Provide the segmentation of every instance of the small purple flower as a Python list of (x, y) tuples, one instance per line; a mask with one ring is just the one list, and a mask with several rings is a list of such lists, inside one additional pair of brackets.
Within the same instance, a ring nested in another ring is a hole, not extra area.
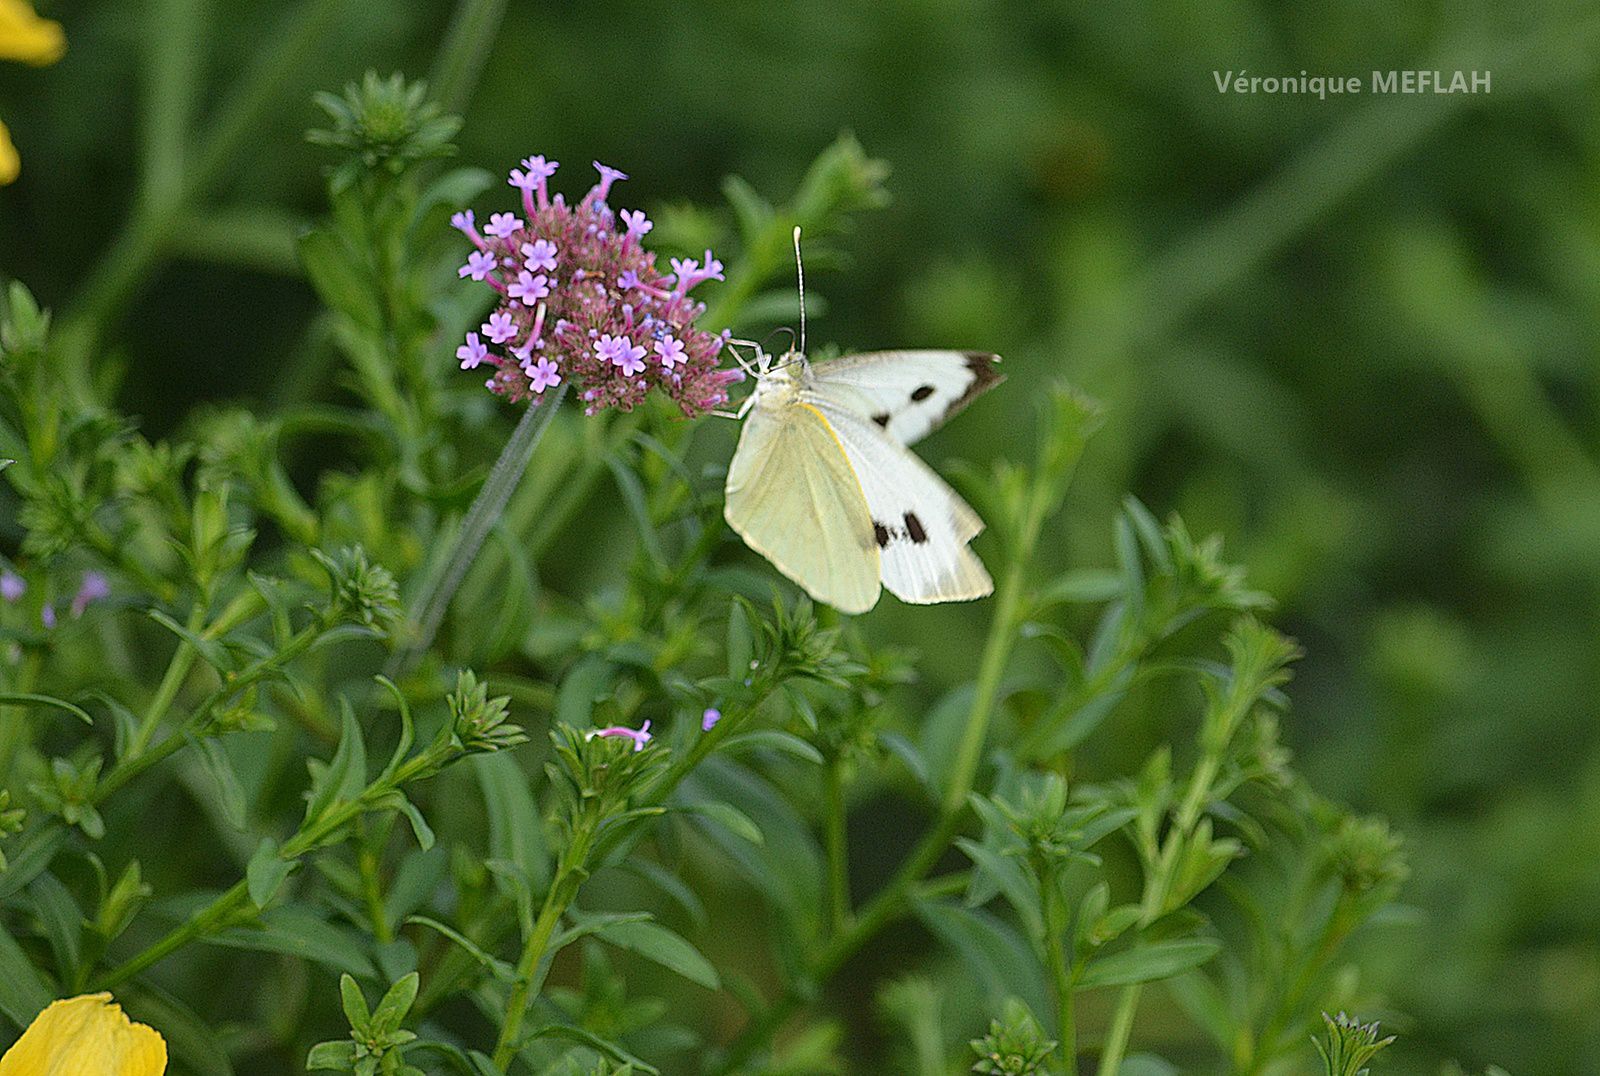
[(597, 160), (593, 164), (600, 176), (600, 182), (592, 189), (591, 194), (598, 202), (605, 202), (611, 188), (616, 181), (629, 179), (627, 175), (620, 171), (601, 164)]
[(512, 213), (491, 213), (490, 223), (484, 228), (484, 233), (490, 236), (498, 238), (507, 238), (523, 227), (523, 222)]
[(557, 265), (557, 247), (547, 239), (538, 239), (533, 244), (522, 244), (521, 252), (525, 257), (525, 267), (532, 272), (553, 272)]
[(522, 169), (512, 169), (509, 174), (508, 184), (522, 190), (524, 207), (531, 218), (536, 209), (545, 209), (549, 204), (547, 181), (557, 170), (559, 162), (548, 161), (540, 155), (522, 159)]
[(507, 293), (511, 298), (518, 299), (526, 306), (531, 307), (550, 294), (548, 279), (544, 274), (535, 275), (526, 270), (519, 272), (517, 280), (507, 287)]
[(672, 336), (668, 335), (654, 344), (654, 351), (659, 357), (664, 368), (670, 371), (678, 364), (686, 361), (684, 344)]
[(609, 362), (619, 368), (623, 375), (630, 377), (646, 368), (642, 358), (646, 353), (644, 348), (634, 344), (632, 340), (625, 335), (613, 336), (605, 333), (594, 345), (594, 351), (601, 359)]
[(671, 259), (671, 264), (678, 282), (676, 291), (680, 294), (686, 294), (695, 287), (709, 280), (724, 280), (722, 263), (713, 258), (711, 251), (707, 250), (705, 254), (705, 262), (704, 267), (696, 259)]
[(527, 371), (534, 392), (542, 394), (546, 389), (561, 383), (557, 365), (546, 357), (540, 357)]
[(653, 229), (653, 224), (642, 210), (623, 210), (619, 215), (625, 226), (627, 234), (636, 238), (642, 237)]
[(475, 281), (483, 281), (496, 266), (496, 260), (492, 254), (482, 251), (475, 251), (470, 253), (466, 264), (458, 268), (458, 276), (462, 278), (469, 277)]
[(486, 244), (476, 227), (474, 213), (469, 209), (454, 214), (451, 219), (451, 225), (464, 234), (477, 246), (482, 249)]
[(585, 736), (585, 740), (591, 740), (596, 737), (619, 737), (634, 740), (634, 751), (641, 751), (653, 738), (649, 730), (652, 723), (647, 719), (637, 731), (623, 726), (613, 726), (600, 729), (590, 730)]
[(19, 576), (8, 571), (0, 571), (0, 599), (8, 603), (14, 603), (23, 597), (27, 589), (25, 581)]
[(54, 606), (50, 604), (46, 604), (41, 611), (40, 617), (42, 626), (47, 630), (53, 630), (57, 624), (57, 614)]
[(487, 335), (492, 343), (499, 345), (504, 344), (515, 336), (517, 331), (515, 324), (509, 312), (498, 311), (491, 314), (487, 322), (481, 326), (481, 331)]
[(110, 596), (111, 590), (108, 578), (102, 572), (90, 571), (84, 574), (78, 590), (70, 604), (70, 612), (73, 618), (81, 617), (89, 605)]
[(714, 708), (707, 708), (704, 712), (702, 718), (702, 731), (707, 732), (714, 728), (721, 719), (722, 715), (718, 709)]
[(469, 332), (466, 336), (466, 342), (457, 349), (456, 356), (461, 362), (461, 368), (465, 370), (473, 369), (480, 365), (489, 355), (488, 350), (476, 332)]

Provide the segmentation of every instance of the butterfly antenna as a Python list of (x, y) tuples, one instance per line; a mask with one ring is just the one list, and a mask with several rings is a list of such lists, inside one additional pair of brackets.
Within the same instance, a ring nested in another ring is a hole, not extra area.
[(799, 296), (799, 317), (800, 321), (799, 340), (799, 350), (802, 355), (806, 353), (806, 317), (803, 263), (801, 256), (801, 226), (796, 225), (793, 232), (794, 249), (796, 258)]

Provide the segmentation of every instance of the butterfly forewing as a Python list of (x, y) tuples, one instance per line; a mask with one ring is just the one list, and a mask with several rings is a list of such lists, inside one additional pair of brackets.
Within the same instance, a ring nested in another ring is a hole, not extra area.
[(833, 397), (829, 387), (815, 386), (801, 396), (829, 421), (862, 488), (871, 517), (872, 539), (880, 554), (883, 585), (903, 601), (920, 604), (976, 599), (992, 593), (993, 583), (981, 562), (966, 544), (983, 529), (980, 518), (935, 472), (879, 426)]
[(725, 519), (750, 545), (816, 599), (848, 613), (864, 612), (875, 604), (880, 591), (880, 558), (865, 492), (839, 438), (821, 412), (810, 404), (797, 400), (772, 408), (755, 408), (745, 422), (727, 479)]
[(989, 353), (946, 350), (907, 350), (864, 353), (819, 363), (810, 368), (811, 387), (874, 424), (902, 445), (915, 443), (1004, 378), (996, 368), (999, 357)]

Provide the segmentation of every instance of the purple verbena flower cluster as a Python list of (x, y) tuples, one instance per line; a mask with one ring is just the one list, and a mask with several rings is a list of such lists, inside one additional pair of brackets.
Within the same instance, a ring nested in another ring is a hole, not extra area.
[(640, 242), (653, 226), (641, 210), (614, 211), (606, 202), (612, 187), (626, 175), (595, 162), (601, 179), (575, 207), (547, 189), (558, 164), (536, 155), (509, 172), (509, 184), (521, 191), (523, 216), (495, 212), (480, 230), (471, 211), (458, 212), (451, 221), (475, 246), (458, 275), (487, 283), (499, 293), (501, 302), (477, 331), (469, 332), (456, 353), (463, 369), (491, 368), (486, 387), (513, 402), (541, 399), (546, 391), (570, 379), (590, 415), (610, 406), (630, 411), (652, 387), (663, 389), (687, 415), (697, 416), (728, 401), (728, 386), (744, 378), (740, 369), (719, 369), (719, 355), (729, 336), (696, 329), (694, 323), (706, 308), (689, 293), (705, 280), (723, 280), (722, 266), (707, 250), (704, 261), (671, 259), (672, 273), (657, 272), (654, 256)]

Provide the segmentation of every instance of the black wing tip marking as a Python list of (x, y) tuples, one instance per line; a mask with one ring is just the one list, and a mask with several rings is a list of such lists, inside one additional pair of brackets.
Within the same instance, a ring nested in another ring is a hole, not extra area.
[(873, 521), (874, 538), (880, 549), (887, 548), (891, 542), (907, 541), (919, 545), (927, 542), (929, 537), (922, 522), (915, 512), (905, 512), (899, 524), (891, 526), (877, 520)]
[(964, 408), (975, 399), (1004, 381), (1006, 376), (996, 369), (1001, 360), (998, 354), (979, 351), (964, 351), (965, 366), (973, 376), (973, 380), (964, 392), (947, 406), (940, 421), (945, 421)]

